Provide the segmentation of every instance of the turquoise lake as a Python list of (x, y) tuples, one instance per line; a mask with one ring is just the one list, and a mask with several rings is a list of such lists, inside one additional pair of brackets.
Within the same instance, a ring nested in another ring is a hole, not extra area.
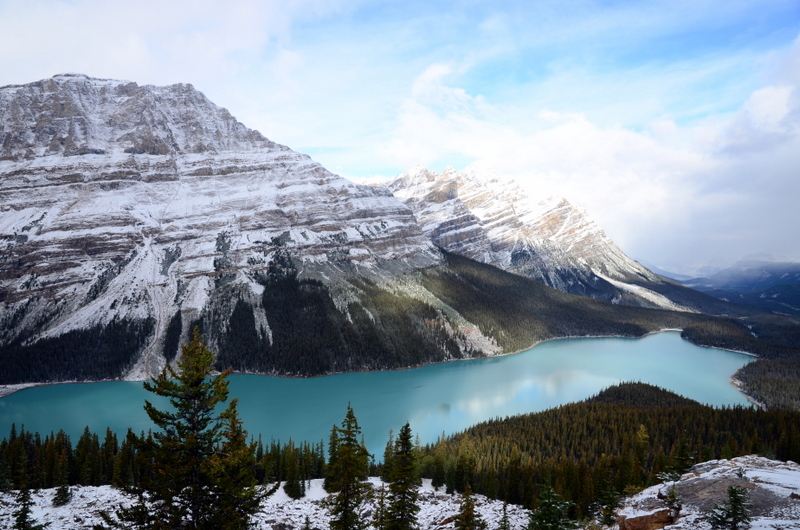
[[(749, 356), (733, 352), (697, 347), (681, 339), (679, 332), (665, 332), (638, 339), (604, 338), (564, 339), (547, 342), (519, 354), (493, 358), (444, 363), (406, 370), (352, 373), (302, 379), (237, 374), (230, 377), (231, 397), (239, 397), (239, 411), (249, 433), (264, 440), (327, 441), (332, 425), (341, 423), (350, 402), (364, 433), (368, 448), (380, 459), (389, 429), (396, 431), (407, 421), (423, 443), (434, 441), (443, 432), (451, 434), (479, 422), (498, 417), (538, 411), (590, 397), (606, 387), (624, 381), (639, 381), (657, 385), (698, 401), (716, 406), (748, 405), (748, 401), (731, 384), (732, 373), (753, 359)], [(143, 390), (141, 382), (106, 382), (102, 383), (52, 385), (27, 389), (0, 399), (0, 438), (7, 436), (12, 423), (43, 434), (63, 428), (76, 442), (85, 425), (102, 436), (107, 426), (123, 435), (130, 426), (137, 433), (152, 427), (142, 408), (145, 398), (158, 405), (166, 402)]]

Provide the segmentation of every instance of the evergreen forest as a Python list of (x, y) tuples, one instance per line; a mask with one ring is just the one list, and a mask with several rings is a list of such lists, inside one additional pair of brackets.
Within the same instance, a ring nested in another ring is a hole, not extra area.
[[(797, 406), (797, 374), (800, 370), (800, 325), (792, 318), (732, 304), (665, 283), (663, 287), (665, 294), (693, 297), (688, 301), (710, 313), (693, 313), (613, 304), (556, 290), (530, 279), (443, 251), (444, 264), (414, 273), (407, 278), (408, 286), (423, 287), (429, 298), (411, 296), (408, 292), (360, 275), (344, 275), (336, 285), (302, 277), (289, 252), (281, 250), (253, 279), (264, 287), (259, 299), (253, 299), (222, 273), (208, 309), (188, 323), (179, 310), (166, 323), (162, 350), (168, 362), (176, 359), (183, 330), (200, 327), (205, 342), (216, 345), (215, 367), (220, 370), (230, 367), (237, 372), (308, 376), (350, 371), (391, 369), (486, 355), (482, 350), (462, 349), (466, 339), (457, 329), (466, 319), (507, 353), (526, 349), (541, 341), (559, 337), (600, 336), (639, 337), (666, 328), (683, 330), (682, 337), (696, 344), (748, 352), (758, 355), (758, 362), (741, 373), (745, 391), (767, 407)], [(73, 380), (86, 381), (118, 378), (133, 365), (142, 349), (152, 342), (157, 323), (153, 320), (115, 320), (106, 326), (68, 332), (61, 336), (30, 342), (27, 334), (0, 349), (0, 384)], [(345, 291), (347, 303), (340, 302)]]
[[(359, 440), (356, 416), (351, 408), (341, 427), (334, 426), (329, 442), (238, 441), (238, 452), (254, 485), (286, 481), (286, 493), (295, 498), (302, 497), (307, 479), (325, 478), (329, 491), (339, 491), (343, 465), (351, 465), (350, 477), (382, 476), (391, 480), (402, 468), (406, 487), (423, 476), (450, 492), (477, 493), (534, 509), (542, 499), (561, 499), (569, 517), (579, 521), (595, 517), (623, 496), (662, 481), (665, 474), (685, 472), (693, 463), (754, 453), (781, 460), (800, 460), (800, 412), (785, 410), (763, 410), (751, 407), (711, 408), (650, 385), (631, 383), (611, 387), (591, 399), (538, 413), (488, 421), (424, 447), (412, 443), (409, 426), (401, 426), (397, 438), (390, 435), (384, 455), (368, 455)], [(158, 446), (159, 432), (129, 433), (119, 438), (114, 432), (94, 433), (86, 429), (75, 443), (62, 432), (43, 435), (15, 427), (0, 443), (0, 485), (1, 489), (46, 488), (109, 484), (127, 491), (146, 491), (160, 472), (152, 448)], [(404, 503), (413, 503), (413, 496), (406, 495)]]

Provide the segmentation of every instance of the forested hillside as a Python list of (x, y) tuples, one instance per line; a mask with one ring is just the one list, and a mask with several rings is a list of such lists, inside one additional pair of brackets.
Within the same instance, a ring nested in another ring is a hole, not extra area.
[(543, 485), (549, 484), (561, 495), (576, 503), (573, 515), (579, 518), (619, 496), (661, 481), (658, 474), (681, 472), (694, 463), (755, 453), (783, 460), (797, 460), (800, 456), (800, 412), (781, 410), (765, 411), (750, 407), (714, 408), (699, 404), (653, 386), (635, 383), (615, 386), (586, 401), (541, 412), (482, 423), (425, 448), (422, 466), (425, 475), (457, 492), (470, 483), (474, 491), (529, 506)]
[[(482, 423), (430, 446), (415, 449), (417, 473), (452, 491), (461, 492), (469, 484), (473, 491), (531, 508), (544, 485), (552, 486), (556, 492), (575, 504), (570, 515), (580, 520), (615, 502), (618, 497), (662, 481), (665, 473), (681, 472), (694, 463), (755, 453), (781, 460), (800, 460), (800, 413), (786, 410), (766, 411), (751, 407), (711, 408), (650, 385), (632, 383), (614, 386), (585, 401), (541, 412)], [(32, 488), (52, 488), (63, 484), (100, 485), (109, 483), (125, 489), (147, 483), (147, 477), (155, 471), (147, 455), (154, 442), (152, 434), (130, 432), (121, 438), (109, 431), (102, 435), (86, 430), (75, 445), (63, 432), (45, 435), (14, 429), (0, 444), (0, 487), (18, 488), (22, 479)], [(255, 477), (261, 484), (287, 480), (288, 494), (301, 497), (305, 479), (326, 477), (331, 466), (323, 442), (257, 442), (251, 446)], [(374, 455), (370, 475), (388, 475), (395, 441), (390, 439), (384, 455)], [(341, 436), (335, 428), (331, 440)]]

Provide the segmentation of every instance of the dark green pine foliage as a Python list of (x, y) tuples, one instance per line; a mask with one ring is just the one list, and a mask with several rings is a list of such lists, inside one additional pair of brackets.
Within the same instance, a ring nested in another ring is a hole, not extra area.
[(728, 486), (728, 499), (723, 505), (715, 504), (710, 514), (706, 517), (706, 521), (711, 525), (712, 530), (738, 530), (748, 528), (752, 517), (749, 514), (751, 506), (748, 502), (748, 494), (745, 487), (734, 485)]
[(385, 528), (389, 530), (412, 530), (417, 528), (417, 514), (420, 508), (417, 504), (418, 498), (418, 488), (420, 481), (417, 471), (417, 452), (412, 441), (410, 426), (407, 422), (400, 430), (394, 444), (390, 470), (389, 499)]
[(389, 482), (391, 479), (391, 470), (394, 452), (394, 435), (392, 430), (390, 429), (387, 443), (385, 447), (381, 469), (381, 479), (385, 482)]
[(125, 489), (133, 487), (138, 483), (138, 476), (136, 462), (136, 450), (137, 440), (136, 436), (130, 428), (127, 433), (119, 448), (114, 460), (111, 484), (120, 488)]
[(212, 471), (211, 475), (217, 479), (216, 487), (212, 489), (215, 497), (211, 508), (213, 515), (210, 520), (210, 525), (202, 528), (216, 528), (234, 530), (243, 530), (251, 528), (250, 518), (259, 509), (263, 499), (273, 494), (280, 487), (278, 482), (270, 490), (259, 492), (256, 488), (257, 482), (256, 477), (255, 442), (247, 443), (247, 434), (237, 412), (238, 399), (233, 399), (228, 407), (220, 416), (221, 424), (221, 443), (211, 457), (209, 464)]
[(36, 381), (99, 380), (119, 377), (135, 360), (137, 355), (149, 340), (155, 330), (155, 318), (141, 320), (114, 319), (104, 326), (69, 331), (57, 337), (44, 338), (25, 345), (26, 335), (3, 347), (3, 353), (0, 357), (0, 384)]
[(57, 460), (55, 473), (55, 479), (58, 483), (58, 487), (54, 495), (53, 502), (53, 506), (62, 506), (68, 504), (72, 498), (72, 492), (68, 483), (68, 458), (66, 449), (63, 449)]
[(177, 373), (169, 366), (153, 381), (144, 383), (145, 389), (170, 400), (172, 410), (159, 410), (147, 400), (144, 409), (159, 430), (146, 440), (139, 440), (137, 445), (143, 461), (148, 461), (150, 468), (137, 489), (141, 501), (130, 509), (121, 509), (118, 515), (124, 520), (139, 528), (236, 529), (248, 528), (250, 516), (259, 508), (261, 498), (255, 488), (254, 447), (246, 444), (246, 434), (238, 417), (235, 400), (218, 416), (214, 409), (228, 398), (227, 372), (211, 377), (213, 353), (208, 350), (196, 328), (193, 339), (183, 347)]
[(551, 486), (544, 486), (541, 490), (538, 498), (536, 508), (531, 512), (528, 530), (571, 530), (578, 527), (577, 522), (572, 520), (567, 517), (567, 513), (574, 504), (569, 501), (564, 500), (555, 491)]
[(367, 528), (369, 523), (361, 514), (361, 508), (370, 493), (370, 486), (365, 482), (368, 470), (369, 454), (360, 438), (362, 433), (352, 409), (348, 404), (346, 416), (340, 428), (334, 427), (331, 437), (330, 460), (326, 488), (336, 493), (330, 508), (331, 519), (330, 524), (331, 530), (361, 530)]
[(386, 528), (387, 518), (387, 499), (385, 486), (381, 485), (376, 495), (376, 505), (372, 522), (372, 526), (378, 530), (383, 530)]
[(476, 510), (474, 499), (469, 483), (465, 488), (461, 496), (460, 510), (454, 519), (454, 526), (455, 530), (486, 530), (486, 524), (481, 515)]
[(598, 484), (597, 502), (598, 506), (598, 517), (601, 524), (607, 526), (615, 524), (617, 518), (616, 511), (621, 505), (620, 494), (617, 492), (607, 474), (603, 474)]
[(40, 530), (48, 527), (50, 523), (42, 524), (37, 523), (31, 514), (31, 507), (33, 504), (30, 491), (27, 487), (23, 487), (19, 492), (16, 498), (17, 508), (13, 513), (14, 521), (13, 530)]
[(511, 530), (510, 522), (507, 511), (508, 503), (504, 501), (503, 505), (503, 509), (501, 519), (499, 523), (498, 530)]
[(283, 454), (283, 458), (285, 465), (285, 474), (286, 480), (284, 486), (284, 490), (289, 497), (295, 499), (299, 499), (303, 497), (305, 493), (304, 481), (301, 480), (297, 452), (291, 439), (284, 449)]
[(101, 456), (99, 439), (96, 433), (92, 433), (88, 427), (85, 427), (82, 435), (79, 439), (76, 448), (76, 466), (78, 473), (78, 483), (85, 486), (92, 486), (99, 485), (101, 480)]

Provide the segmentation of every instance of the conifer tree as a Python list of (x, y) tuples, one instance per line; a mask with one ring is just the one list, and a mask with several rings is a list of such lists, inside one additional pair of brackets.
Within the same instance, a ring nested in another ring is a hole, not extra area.
[(392, 463), (394, 452), (394, 435), (392, 430), (390, 429), (387, 443), (384, 451), (382, 469), (381, 477), (384, 482), (389, 482), (391, 473)]
[(616, 521), (616, 510), (621, 506), (620, 495), (615, 489), (609, 477), (605, 475), (600, 479), (597, 495), (597, 501), (599, 509), (599, 520), (602, 525), (609, 526), (613, 525)]
[(63, 506), (70, 502), (72, 498), (72, 493), (68, 483), (68, 461), (65, 447), (58, 456), (56, 464), (55, 477), (58, 487), (54, 495), (53, 502), (53, 506)]
[(389, 501), (385, 529), (390, 530), (414, 530), (417, 526), (417, 512), (421, 509), (417, 506), (419, 478), (417, 474), (416, 452), (412, 439), (410, 426), (407, 422), (400, 430), (395, 441), (390, 472)]
[(434, 458), (433, 466), (432, 487), (438, 488), (445, 485), (446, 481), (446, 462), (445, 435), (443, 432), (434, 449), (433, 460)]
[(383, 530), (386, 528), (387, 516), (386, 491), (385, 486), (381, 485), (377, 494), (377, 502), (372, 522), (372, 526), (378, 530)]
[(577, 528), (577, 523), (567, 518), (567, 512), (573, 504), (561, 498), (551, 486), (544, 486), (541, 490), (537, 502), (537, 507), (531, 512), (528, 530), (569, 530)]
[(511, 530), (510, 522), (507, 511), (508, 502), (503, 502), (503, 509), (501, 519), (497, 530)]
[(228, 399), (227, 372), (211, 377), (214, 354), (208, 350), (195, 328), (192, 340), (183, 346), (177, 372), (169, 364), (160, 375), (144, 385), (146, 390), (169, 398), (172, 410), (160, 410), (145, 400), (145, 411), (159, 429), (146, 439), (137, 441), (139, 454), (152, 468), (141, 478), (141, 485), (136, 488), (140, 501), (130, 509), (121, 509), (118, 516), (135, 527), (152, 528), (223, 529), (243, 529), (248, 527), (250, 517), (259, 507), (262, 497), (255, 488), (254, 448), (246, 443), (246, 434), (237, 413), (237, 400), (233, 400), (220, 415), (215, 412), (216, 407)]
[(283, 456), (284, 462), (285, 476), (286, 480), (284, 486), (284, 490), (289, 497), (295, 499), (299, 499), (303, 497), (304, 493), (304, 486), (300, 479), (300, 473), (298, 466), (297, 452), (291, 439), (288, 444), (284, 447)]
[(33, 503), (30, 492), (27, 486), (23, 486), (16, 497), (17, 509), (13, 512), (14, 520), (13, 530), (41, 530), (48, 527), (50, 523), (40, 524), (35, 521), (31, 514), (31, 507)]
[(471, 487), (468, 483), (464, 489), (461, 498), (460, 510), (454, 519), (454, 526), (455, 530), (486, 530), (486, 524), (481, 515), (476, 510)]
[(367, 477), (369, 454), (360, 438), (361, 430), (352, 409), (348, 404), (347, 414), (340, 428), (334, 427), (331, 437), (331, 460), (329, 466), (327, 490), (337, 492), (330, 509), (331, 517), (330, 526), (331, 530), (361, 530), (367, 527), (369, 523), (360, 515), (360, 509), (369, 494), (370, 486), (364, 482)]
[(715, 504), (710, 514), (706, 517), (706, 521), (710, 524), (713, 530), (738, 530), (748, 528), (751, 520), (749, 513), (751, 505), (747, 502), (748, 498), (748, 494), (747, 489), (741, 486), (732, 485), (728, 487), (728, 499), (723, 505)]

